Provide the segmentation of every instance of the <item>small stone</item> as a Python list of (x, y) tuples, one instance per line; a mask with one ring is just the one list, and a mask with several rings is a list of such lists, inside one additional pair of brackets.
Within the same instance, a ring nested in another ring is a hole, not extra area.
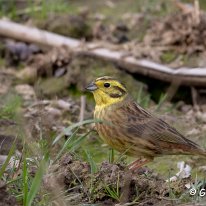
[(21, 84), (23, 85), (19, 85), (15, 86), (15, 89), (18, 94), (22, 96), (22, 98), (26, 101), (31, 101), (36, 100), (36, 95), (34, 90), (33, 87), (29, 86), (31, 85), (25, 84)]
[(206, 165), (198, 167), (198, 171), (206, 172)]
[(66, 111), (70, 111), (72, 105), (70, 105), (72, 104), (64, 100), (59, 100), (57, 101), (56, 102), (56, 106), (60, 109), (62, 109)]
[(185, 113), (190, 111), (192, 108), (192, 106), (190, 105), (184, 105), (181, 107), (181, 111)]
[(198, 120), (202, 122), (206, 123), (206, 113), (201, 113), (203, 112), (198, 111), (196, 114), (197, 121)]
[(201, 105), (201, 111), (204, 113), (206, 113), (206, 104), (202, 104), (204, 105)]
[(60, 110), (49, 106), (48, 106), (44, 108), (46, 109), (45, 110), (49, 113), (55, 116), (61, 116), (62, 114)]
[(206, 124), (201, 127), (202, 131), (206, 131)]
[(59, 77), (63, 76), (66, 72), (66, 68), (62, 67), (63, 68), (57, 68), (59, 69), (55, 70), (54, 76), (57, 77)]
[(195, 128), (194, 128), (188, 132), (187, 133), (188, 136), (192, 135), (190, 136), (195, 135), (196, 135), (200, 133), (199, 129)]

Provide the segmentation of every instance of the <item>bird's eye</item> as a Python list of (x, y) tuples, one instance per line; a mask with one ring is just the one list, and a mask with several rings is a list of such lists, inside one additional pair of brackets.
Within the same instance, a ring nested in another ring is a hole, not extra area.
[(104, 87), (106, 87), (106, 88), (110, 87), (110, 83), (104, 83)]

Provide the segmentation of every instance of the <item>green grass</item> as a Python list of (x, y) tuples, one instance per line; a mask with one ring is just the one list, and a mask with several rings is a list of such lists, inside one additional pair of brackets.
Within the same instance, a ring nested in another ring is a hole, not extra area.
[(41, 7), (41, 11), (39, 12), (33, 12), (33, 18), (38, 19), (38, 18), (43, 20), (44, 19), (48, 17), (49, 15), (54, 14), (72, 14), (77, 13), (77, 9), (79, 8), (73, 5), (68, 1), (60, 0), (56, 1), (54, 0), (50, 0), (49, 5), (47, 1), (42, 1)]
[(17, 12), (15, 4), (15, 0), (6, 1), (2, 0), (0, 0), (0, 16), (4, 16), (15, 17), (16, 15), (16, 10)]
[(162, 54), (161, 59), (163, 63), (170, 63), (176, 59), (177, 58), (177, 54), (171, 51), (166, 51)]
[(55, 14), (73, 14), (77, 12), (78, 7), (72, 4), (68, 1), (61, 0), (55, 1), (56, 0), (51, 0), (35, 1), (31, 0), (19, 1), (19, 5), (18, 8), (15, 0), (4, 1), (6, 0), (0, 0), (0, 16), (6, 16), (14, 20), (18, 20), (19, 19), (21, 15), (27, 15), (32, 18), (35, 19), (44, 20), (50, 16), (48, 15)]
[(0, 118), (5, 119), (15, 119), (17, 116), (18, 112), (22, 105), (22, 98), (18, 95), (13, 93), (9, 93), (5, 95), (3, 95), (1, 96), (0, 105)]
[(107, 195), (113, 199), (118, 201), (119, 203), (120, 199), (120, 190), (119, 183), (120, 185), (119, 173), (118, 175), (117, 181), (116, 183), (116, 187), (113, 187), (109, 185), (105, 185), (104, 187), (107, 194)]
[[(20, 15), (24, 14), (28, 15), (33, 18), (38, 19), (43, 19), (47, 18), (51, 14), (76, 14), (79, 10), (80, 7), (86, 6), (90, 9), (91, 13), (96, 12), (98, 7), (98, 12), (103, 14), (111, 18), (116, 21), (127, 11), (127, 13), (136, 13), (140, 12), (151, 13), (157, 16), (164, 16), (169, 13), (176, 10), (176, 8), (172, 2), (173, 1), (169, 1), (159, 0), (158, 1), (152, 0), (139, 0), (135, 1), (131, 0), (127, 1), (119, 1), (114, 3), (110, 5), (109, 3), (101, 2), (93, 0), (87, 1), (86, 5), (84, 4), (85, 2), (81, 0), (71, 1), (73, 0), (64, 1), (66, 0), (48, 0), (38, 1), (30, 0), (20, 1), (22, 2), (18, 8), (15, 0), (11, 0), (7, 1), (3, 0), (0, 0), (0, 16), (8, 16), (13, 19), (18, 19)], [(206, 4), (204, 1), (200, 1), (201, 8), (204, 9), (206, 8)], [(185, 1), (191, 3), (193, 2), (189, 0)]]
[[(36, 173), (34, 178), (33, 179), (30, 190), (25, 194), (29, 194), (28, 195), (26, 199), (26, 204), (23, 205), (25, 206), (31, 206), (36, 195), (39, 191), (41, 185), (42, 183), (44, 173), (45, 175), (45, 171), (47, 168), (47, 159), (45, 156), (40, 162), (39, 167)], [(27, 182), (26, 183), (27, 185)]]
[(86, 159), (90, 166), (91, 170), (91, 174), (93, 174), (97, 172), (98, 171), (98, 167), (95, 161), (94, 160), (93, 156), (92, 155), (89, 151), (90, 150), (84, 150), (86, 155)]
[[(25, 144), (23, 151), (23, 155), (20, 159), (20, 166), (19, 171), (21, 175), (17, 176), (13, 175), (18, 171), (14, 170), (6, 179), (6, 167), (14, 152), (15, 147), (13, 146), (4, 165), (0, 170), (0, 178), (5, 180), (11, 192), (23, 206), (40, 205), (49, 205), (56, 201), (51, 195), (51, 192), (45, 190), (42, 184), (43, 177), (47, 175), (53, 175), (55, 179), (55, 174), (52, 174), (49, 168), (56, 164), (61, 158), (65, 154), (70, 152), (89, 163), (90, 167), (91, 178), (89, 190), (86, 194), (87, 194), (89, 200), (92, 201), (95, 190), (94, 184), (92, 176), (99, 170), (98, 165), (92, 152), (84, 147), (85, 138), (90, 134), (90, 130), (82, 132), (82, 126), (94, 122), (94, 120), (88, 120), (74, 124), (68, 127), (60, 134), (53, 138), (53, 144), (48, 144), (40, 140), (35, 143), (39, 147), (34, 151), (32, 144)], [(111, 198), (119, 203), (121, 194), (119, 176), (115, 186), (113, 185), (102, 185), (107, 196)], [(172, 167), (168, 162), (169, 160), (161, 161), (157, 160), (149, 165), (151, 169), (152, 167), (155, 171), (159, 171), (159, 165), (165, 165), (164, 169), (165, 175), (173, 176), (176, 172), (174, 171), (168, 172), (168, 169), (175, 166), (177, 160), (177, 156)], [(187, 192), (180, 194), (175, 191), (171, 185), (171, 189), (168, 197), (179, 203), (186, 202), (190, 202), (191, 198)], [(105, 148), (102, 150), (107, 150), (110, 157), (104, 155), (104, 158), (113, 163), (115, 158), (118, 160), (119, 154), (114, 152), (112, 149)], [(57, 195), (58, 196), (70, 199), (70, 193), (60, 190)], [(84, 186), (77, 174), (74, 173), (74, 175), (83, 189), (84, 192)], [(201, 183), (197, 181), (195, 188), (200, 189), (204, 183), (203, 180)], [(196, 195), (192, 200), (194, 202), (199, 202), (202, 200)], [(53, 153), (53, 147), (58, 145), (60, 147), (56, 153)], [(31, 173), (32, 168), (35, 168), (35, 174)], [(68, 136), (66, 140), (62, 137)], [(135, 200), (138, 200), (138, 196)]]
[(137, 103), (143, 107), (144, 108), (148, 108), (150, 104), (151, 100), (151, 98), (150, 94), (146, 95), (144, 94), (143, 90), (143, 86), (141, 86), (138, 90), (136, 99)]
[(159, 111), (165, 102), (167, 98), (168, 95), (165, 93), (166, 94), (161, 94), (160, 98), (155, 110), (157, 113)]
[[(79, 158), (89, 163), (91, 175), (94, 175), (99, 169), (99, 163), (107, 159), (110, 163), (121, 162), (124, 156), (107, 147), (102, 147), (102, 142), (99, 138), (91, 142), (87, 137), (94, 136), (98, 136), (90, 130), (84, 128), (83, 126), (94, 122), (94, 120), (87, 120), (82, 122), (77, 123), (65, 128), (63, 132), (57, 135), (51, 140), (47, 140), (42, 136), (37, 140), (31, 144), (28, 144), (27, 148), (23, 152), (22, 160), (20, 157), (20, 176), (15, 176), (16, 171), (15, 167), (6, 179), (6, 167), (14, 152), (14, 148), (10, 150), (7, 160), (0, 171), (0, 175), (1, 179), (5, 180), (9, 187), (12, 194), (17, 198), (18, 202), (26, 206), (35, 205), (48, 205), (57, 200), (51, 199), (51, 192), (45, 191), (42, 182), (43, 176), (50, 174), (49, 168), (56, 164), (66, 153), (72, 153)], [(22, 101), (20, 97), (12, 94), (5, 97), (1, 111), (2, 117), (13, 118), (15, 117), (22, 104)], [(148, 164), (149, 167), (160, 173), (167, 178), (169, 168), (176, 168), (176, 162), (181, 158), (176, 156), (174, 157), (167, 157), (155, 159), (153, 163)], [(110, 185), (104, 185), (104, 188), (106, 195), (119, 203), (120, 197), (119, 184), (117, 180), (117, 184), (115, 187)], [(189, 202), (191, 198), (188, 193), (180, 194), (173, 193), (172, 188), (171, 190), (169, 198), (175, 199), (179, 198), (177, 202)], [(144, 96), (141, 87), (137, 96), (137, 101), (140, 101), (141, 105), (145, 107), (149, 107), (151, 101), (150, 96)], [(90, 188), (87, 194), (88, 198), (91, 202), (94, 194), (95, 196), (95, 190), (93, 180), (91, 177)], [(164, 103), (167, 95), (162, 95), (156, 107), (156, 110), (160, 110)], [(64, 191), (59, 191), (58, 195), (66, 198), (69, 194)], [(35, 168), (35, 175), (31, 174), (32, 168)], [(127, 163), (132, 161), (132, 158), (127, 158)], [(194, 201), (198, 202), (199, 200), (197, 196)], [(53, 149), (58, 146), (58, 151)], [(173, 171), (171, 172), (173, 175), (177, 172)], [(78, 180), (78, 175), (74, 174), (76, 177)], [(84, 184), (80, 181), (79, 179), (79, 184)], [(48, 141), (53, 142), (49, 145)], [(65, 134), (67, 138), (65, 141)]]
[(18, 20), (22, 15), (26, 15), (34, 19), (44, 20), (50, 16), (48, 15), (57, 14), (77, 14), (82, 7), (88, 7), (91, 13), (96, 12), (98, 7), (98, 13), (105, 15), (112, 21), (119, 21), (119, 19), (127, 10), (127, 13), (136, 13), (141, 12), (152, 13), (158, 16), (163, 16), (167, 14), (175, 9), (173, 4), (169, 1), (165, 2), (164, 0), (153, 1), (155, 0), (141, 0), (135, 1), (131, 0), (127, 1), (122, 1), (114, 2), (110, 7), (109, 3), (101, 2), (93, 0), (88, 1), (87, 4), (81, 0), (74, 1), (70, 0), (67, 1), (63, 0), (46, 0), (38, 1), (30, 0), (20, 1), (17, 5), (15, 0), (11, 0), (7, 1), (3, 0), (0, 0), (0, 16), (6, 16), (14, 20)]
[[(88, 120), (74, 124), (67, 128), (65, 128), (65, 131), (55, 137), (52, 145), (51, 143), (49, 148), (48, 143), (42, 142), (42, 138), (36, 142), (34, 142), (31, 144), (26, 143), (28, 140), (25, 139), (25, 143), (23, 151), (22, 158), (19, 158), (20, 164), (19, 168), (14, 169), (12, 173), (11, 172), (8, 178), (6, 174), (7, 167), (11, 158), (14, 154), (15, 148), (15, 143), (11, 148), (7, 158), (5, 162), (2, 166), (0, 170), (0, 178), (6, 181), (5, 183), (11, 188), (10, 191), (17, 199), (21, 204), (25, 206), (38, 205), (41, 200), (41, 205), (47, 205), (51, 203), (49, 199), (50, 194), (46, 191), (45, 192), (42, 184), (43, 176), (51, 174), (49, 168), (56, 164), (65, 153), (76, 153), (76, 150), (80, 148), (83, 141), (90, 133), (91, 131), (86, 132), (79, 134), (79, 130), (83, 125), (92, 123), (95, 120)], [(91, 175), (97, 171), (97, 166), (92, 157), (89, 151), (85, 151), (85, 155), (88, 161), (91, 166)], [(57, 145), (61, 147), (57, 153), (53, 155), (53, 147)], [(62, 144), (63, 138), (66, 134), (68, 136), (67, 140)], [(21, 175), (19, 176), (15, 175), (17, 169), (18, 169)], [(31, 171), (35, 168), (35, 173), (36, 174), (32, 175)]]

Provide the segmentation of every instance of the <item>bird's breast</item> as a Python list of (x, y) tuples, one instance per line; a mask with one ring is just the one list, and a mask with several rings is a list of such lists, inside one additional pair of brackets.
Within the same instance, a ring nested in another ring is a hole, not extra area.
[(113, 120), (115, 114), (113, 113), (114, 111), (113, 109), (111, 113), (111, 108), (105, 108), (101, 110), (96, 110), (94, 113), (94, 118), (97, 119), (101, 120), (102, 122), (94, 124), (96, 125), (96, 129), (98, 133), (102, 140), (113, 148), (121, 152), (124, 151), (124, 141), (120, 140), (122, 139), (121, 134), (119, 130), (119, 128), (115, 123), (114, 118)]

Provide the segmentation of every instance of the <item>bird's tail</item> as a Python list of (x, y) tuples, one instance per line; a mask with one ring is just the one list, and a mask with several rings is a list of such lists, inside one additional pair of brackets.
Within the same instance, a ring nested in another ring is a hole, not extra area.
[(192, 151), (192, 154), (202, 156), (200, 157), (206, 158), (206, 150), (201, 148), (195, 148), (197, 149), (192, 149), (191, 153)]
[(185, 147), (186, 151), (187, 151), (194, 155), (198, 155), (204, 158), (206, 158), (206, 150), (194, 142), (188, 139), (187, 140), (188, 145), (187, 150)]

